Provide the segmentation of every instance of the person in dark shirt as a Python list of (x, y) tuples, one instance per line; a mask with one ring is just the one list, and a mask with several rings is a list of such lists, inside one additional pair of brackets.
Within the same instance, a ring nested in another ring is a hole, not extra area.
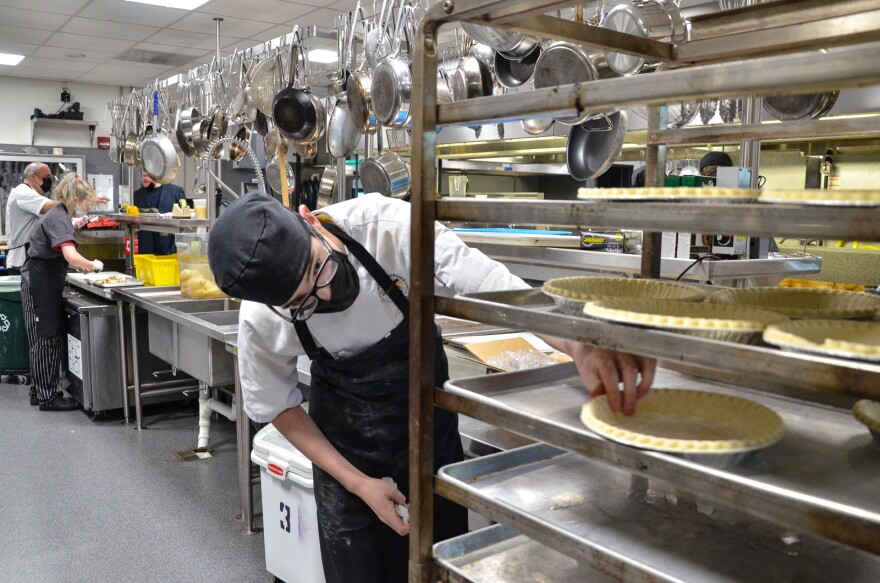
[(57, 204), (42, 217), (32, 230), (28, 240), (27, 258), (22, 268), (22, 302), (30, 342), (29, 353), (36, 391), (36, 403), (41, 411), (65, 411), (77, 408), (75, 400), (58, 395), (57, 386), (66, 330), (63, 294), (68, 266), (85, 273), (101, 271), (104, 265), (98, 260), (85, 259), (77, 250), (71, 216), (87, 213), (96, 201), (96, 194), (90, 185), (77, 175), (70, 173), (63, 178), (55, 189)]
[[(173, 205), (185, 196), (183, 189), (175, 184), (162, 185), (154, 181), (144, 172), (142, 176), (142, 187), (133, 193), (133, 204), (140, 208), (157, 208), (159, 213), (168, 213), (172, 212)], [(173, 235), (164, 235), (153, 231), (139, 230), (138, 235), (138, 253), (144, 254), (169, 255), (175, 253), (175, 241)]]

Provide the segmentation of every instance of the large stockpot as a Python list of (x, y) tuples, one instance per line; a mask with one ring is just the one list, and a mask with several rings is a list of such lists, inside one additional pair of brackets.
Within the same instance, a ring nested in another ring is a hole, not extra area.
[(364, 161), (360, 171), (361, 182), (365, 192), (377, 192), (392, 198), (405, 198), (409, 192), (411, 181), (411, 177), (406, 164), (394, 151), (386, 150)]
[(478, 42), (486, 45), (510, 58), (520, 59), (530, 54), (539, 44), (539, 39), (517, 32), (466, 22), (462, 22), (461, 26), (470, 37)]
[(586, 180), (598, 177), (609, 168), (620, 153), (626, 136), (627, 128), (627, 112), (619, 111), (610, 114), (605, 118), (589, 120), (583, 124), (572, 127), (568, 139), (566, 154), (566, 161), (569, 172), (575, 180)]
[[(687, 23), (676, 3), (663, 0), (640, 0), (631, 4), (619, 4), (610, 10), (602, 24), (603, 28), (641, 37), (660, 42), (682, 43), (687, 41), (688, 32)], [(631, 75), (640, 72), (645, 66), (652, 65), (644, 57), (606, 50), (605, 55), (609, 66), (619, 75)]]

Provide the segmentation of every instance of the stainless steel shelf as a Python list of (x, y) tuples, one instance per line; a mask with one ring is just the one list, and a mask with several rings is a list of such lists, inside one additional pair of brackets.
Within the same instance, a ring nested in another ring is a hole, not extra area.
[(135, 228), (170, 234), (188, 232), (200, 227), (210, 227), (210, 221), (206, 219), (184, 219), (162, 218), (155, 216), (131, 216), (119, 213), (107, 214), (106, 216), (121, 223), (135, 227)]
[(697, 228), (704, 232), (726, 233), (733, 231), (743, 235), (856, 240), (880, 240), (880, 207), (833, 207), (809, 205), (679, 203), (564, 201), (519, 201), (514, 205), (508, 201), (491, 199), (463, 200), (457, 197), (448, 197), (436, 202), (438, 220), (540, 225), (540, 224), (621, 228), (637, 230), (690, 232)]
[(32, 138), (31, 145), (35, 144), (36, 128), (41, 127), (70, 128), (87, 128), (89, 132), (89, 146), (93, 145), (95, 129), (99, 122), (88, 120), (67, 120), (48, 118), (31, 118), (31, 132)]
[(512, 291), (475, 293), (462, 298), (435, 298), (436, 313), (571, 339), (624, 352), (632, 352), (676, 363), (684, 363), (710, 370), (722, 369), (734, 373), (738, 385), (776, 394), (781, 386), (787, 388), (784, 392), (812, 401), (848, 406), (859, 396), (880, 400), (880, 365), (856, 361), (817, 357), (770, 348), (710, 340), (697, 337), (564, 315), (556, 312), (551, 300), (538, 289)]
[[(597, 461), (572, 462), (592, 464), (592, 470), (579, 472), (583, 485), (605, 472), (620, 480), (632, 473), (664, 482), (663, 486), (652, 484), (652, 488), (692, 493), (700, 502), (735, 509), (759, 519), (779, 522), (788, 528), (840, 542), (874, 554), (880, 554), (880, 499), (875, 495), (880, 485), (880, 474), (875, 470), (880, 454), (867, 430), (845, 411), (752, 392), (748, 397), (774, 410), (783, 417), (787, 432), (779, 442), (758, 452), (746, 463), (723, 468), (609, 442), (588, 430), (578, 418), (587, 393), (573, 363), (521, 372), (490, 375), (446, 382), (445, 388), (434, 391), (437, 405), (534, 438)], [(532, 503), (565, 508), (554, 487), (563, 480), (533, 477), (524, 485), (493, 491), (500, 501), (496, 504), (483, 501), (476, 510), (500, 521), (519, 516), (501, 490), (532, 499)], [(708, 390), (742, 396), (741, 391), (659, 369), (656, 387)], [(590, 558), (597, 549), (580, 554), (576, 544), (563, 548), (557, 539), (548, 539), (545, 524), (507, 521), (507, 525), (528, 536), (542, 535), (539, 540), (571, 556)], [(567, 523), (567, 529), (596, 534), (587, 518), (584, 526), (575, 526), (583, 517), (559, 518)], [(462, 503), (460, 487), (455, 491), (444, 489), (440, 493)], [(668, 534), (647, 537), (652, 544), (669, 540)], [(610, 485), (601, 485), (595, 490), (611, 496), (614, 490)], [(711, 577), (683, 577), (690, 581), (715, 580)], [(636, 520), (647, 528), (655, 521), (643, 518)], [(475, 486), (473, 476), (462, 479)], [(676, 530), (683, 533), (689, 528), (679, 525)], [(584, 492), (578, 501), (592, 498)], [(640, 549), (639, 554), (650, 553), (649, 549)]]
[[(710, 98), (772, 95), (784, 91), (788, 93), (804, 93), (880, 84), (880, 42), (837, 49), (826, 54), (808, 53), (719, 65), (711, 65), (651, 73), (649, 84), (638, 75), (554, 87), (519, 93), (479, 98), (437, 105), (437, 125), (463, 125), (486, 124), (532, 118), (574, 116), (580, 112), (595, 113), (637, 105), (656, 105)], [(418, 151), (416, 139), (413, 151)]]
[(569, 557), (501, 525), (495, 525), (438, 543), (434, 548), (436, 562), (444, 571), (446, 583), (516, 583), (546, 581), (556, 583), (612, 583), (616, 580)]
[[(545, 280), (550, 277), (534, 277), (538, 275), (562, 276), (587, 271), (594, 272), (598, 271), (622, 274), (640, 274), (642, 255), (613, 253), (575, 249), (543, 248), (475, 242), (469, 241), (463, 232), (460, 236), (470, 246), (503, 263), (516, 274), (527, 279)], [(718, 261), (706, 260), (691, 268), (682, 279), (690, 281), (709, 281), (716, 282), (754, 278), (773, 278), (796, 277), (821, 272), (822, 258), (811, 256), (797, 256), (762, 259), (722, 260)], [(667, 257), (661, 259), (661, 278), (674, 279), (692, 264), (692, 260)]]
[[(677, 582), (722, 581), (755, 581), (755, 564), (765, 567), (761, 580), (874, 582), (880, 577), (879, 558), (812, 536), (798, 536), (789, 544), (791, 531), (767, 521), (748, 517), (736, 509), (719, 508), (688, 497), (664, 484), (653, 482), (640, 488), (626, 473), (545, 444), (539, 444), (445, 467), (440, 471), (437, 482), (438, 492), (563, 554), (618, 580)], [(542, 483), (541, 496), (534, 496), (534, 483)]]

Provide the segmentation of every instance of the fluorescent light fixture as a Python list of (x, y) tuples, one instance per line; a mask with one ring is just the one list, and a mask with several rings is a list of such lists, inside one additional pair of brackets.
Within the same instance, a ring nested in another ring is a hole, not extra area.
[(206, 3), (209, 0), (124, 0), (127, 2), (134, 2), (144, 4), (190, 11), (195, 9)]
[(308, 57), (310, 61), (318, 63), (333, 63), (338, 61), (337, 51), (322, 49), (314, 49), (308, 52)]
[(21, 62), (24, 58), (24, 55), (9, 54), (5, 53), (0, 53), (0, 65), (14, 66)]

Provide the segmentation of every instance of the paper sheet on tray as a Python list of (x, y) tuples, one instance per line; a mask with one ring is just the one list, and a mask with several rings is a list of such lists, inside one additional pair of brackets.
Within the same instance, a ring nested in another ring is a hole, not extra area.
[(449, 338), (448, 342), (453, 345), (466, 348), (467, 344), (478, 342), (499, 341), (514, 338), (522, 338), (538, 350), (545, 353), (551, 352), (555, 349), (532, 333), (515, 332), (511, 333), (465, 336)]

